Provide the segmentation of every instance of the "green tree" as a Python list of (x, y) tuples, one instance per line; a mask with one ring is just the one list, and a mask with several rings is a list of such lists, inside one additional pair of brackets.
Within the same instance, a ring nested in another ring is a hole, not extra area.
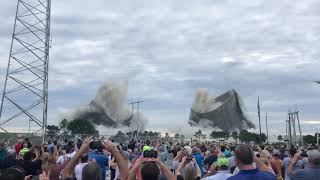
[(60, 129), (66, 129), (69, 123), (67, 119), (66, 120), (65, 118), (61, 120), (59, 124)]
[(309, 144), (316, 143), (316, 137), (311, 135), (307, 135), (302, 137), (304, 138), (303, 139), (304, 143)]
[(47, 136), (50, 137), (54, 137), (58, 134), (60, 130), (59, 126), (51, 125), (47, 125)]
[(129, 139), (127, 138), (126, 133), (125, 135), (122, 131), (118, 131), (117, 134), (112, 137), (112, 140), (113, 138), (116, 142), (123, 143), (127, 140)]
[(230, 137), (229, 133), (220, 131), (213, 131), (210, 135), (211, 138), (215, 139), (219, 138), (228, 139)]
[(263, 133), (261, 134), (261, 138), (259, 134), (249, 132), (245, 130), (242, 130), (239, 135), (239, 139), (240, 141), (248, 143), (248, 142), (252, 141), (258, 144), (261, 143), (265, 142), (267, 138), (265, 134)]
[(277, 139), (278, 141), (282, 141), (283, 139), (282, 135), (278, 135)]
[(239, 133), (236, 131), (235, 131), (231, 133), (231, 137), (236, 140), (236, 144), (238, 144)]
[(67, 130), (71, 132), (73, 134), (83, 134), (94, 135), (98, 135), (99, 133), (95, 128), (93, 124), (90, 122), (84, 119), (74, 119), (73, 121), (69, 122), (67, 126)]
[(200, 143), (201, 139), (202, 138), (207, 135), (203, 134), (201, 130), (199, 129), (196, 133), (195, 131), (194, 137), (198, 139)]

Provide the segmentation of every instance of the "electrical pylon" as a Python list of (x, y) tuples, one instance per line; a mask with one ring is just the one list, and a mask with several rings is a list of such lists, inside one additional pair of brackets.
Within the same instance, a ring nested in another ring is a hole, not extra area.
[(1, 104), (0, 109), (0, 129), (5, 132), (9, 132), (15, 127), (23, 125), (23, 127), (27, 127), (30, 120), (41, 128), (33, 132), (34, 133), (42, 132), (42, 140), (45, 141), (47, 122), (48, 94), (48, 75), (49, 59), (50, 35), (51, 0), (18, 0), (10, 50), (8, 64), (5, 78)]

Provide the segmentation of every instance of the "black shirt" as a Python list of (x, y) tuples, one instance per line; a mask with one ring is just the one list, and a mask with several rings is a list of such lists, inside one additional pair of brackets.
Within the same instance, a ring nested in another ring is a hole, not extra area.
[(217, 156), (213, 154), (209, 155), (203, 162), (205, 166), (206, 165), (209, 169), (210, 167), (213, 163), (217, 161)]
[(32, 162), (33, 161), (25, 161), (21, 160), (17, 162), (17, 166), (18, 165), (24, 168), (25, 174), (26, 176), (31, 175), (37, 175), (41, 172), (42, 168), (42, 160), (36, 160)]

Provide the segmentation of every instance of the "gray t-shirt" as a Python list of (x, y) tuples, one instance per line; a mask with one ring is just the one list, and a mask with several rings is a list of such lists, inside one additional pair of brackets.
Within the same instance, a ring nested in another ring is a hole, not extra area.
[(319, 180), (320, 178), (320, 165), (316, 166), (311, 166), (307, 168), (303, 169), (299, 169), (292, 172), (288, 174), (291, 180)]
[[(292, 159), (291, 157), (287, 157), (283, 159), (282, 164), (282, 165), (285, 169), (285, 175), (286, 173), (285, 178), (285, 180), (290, 180), (289, 176), (287, 176), (286, 172), (288, 167), (290, 164), (292, 160)], [(296, 164), (294, 168), (294, 172), (296, 170), (302, 169), (304, 168), (304, 164), (303, 161), (299, 160)]]

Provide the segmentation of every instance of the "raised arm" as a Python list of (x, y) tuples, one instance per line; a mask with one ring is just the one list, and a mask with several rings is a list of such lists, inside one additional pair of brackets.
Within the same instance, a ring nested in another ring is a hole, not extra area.
[(163, 164), (159, 158), (154, 161), (157, 163), (160, 168), (161, 172), (165, 175), (168, 180), (174, 180), (176, 179), (173, 173), (169, 170), (167, 166)]
[(181, 175), (181, 171), (184, 167), (186, 162), (186, 158), (188, 158), (186, 156), (182, 158), (182, 161), (178, 167), (177, 171), (176, 172), (177, 177), (179, 175)]
[(270, 168), (266, 165), (258, 158), (254, 155), (253, 157), (253, 161), (256, 163), (256, 167), (261, 171), (270, 172), (272, 172)]
[(117, 162), (118, 168), (119, 166), (120, 179), (122, 180), (126, 180), (128, 176), (128, 165), (125, 160), (120, 153), (114, 144), (110, 141), (103, 141), (104, 146), (114, 157)]
[(301, 156), (302, 151), (301, 153), (301, 151), (295, 154), (293, 159), (289, 166), (288, 167), (287, 171), (286, 169), (286, 174), (288, 174), (292, 172), (296, 164), (299, 160)]
[(142, 157), (140, 157), (140, 158), (136, 160), (133, 167), (129, 172), (128, 180), (136, 180), (136, 172), (139, 168), (143, 162), (144, 162)]
[(76, 165), (81, 157), (81, 156), (83, 153), (87, 153), (89, 150), (90, 143), (92, 142), (92, 137), (87, 137), (84, 141), (80, 149), (75, 155), (66, 165), (63, 171), (62, 175), (63, 179), (70, 178), (74, 177), (73, 176), (74, 170)]

